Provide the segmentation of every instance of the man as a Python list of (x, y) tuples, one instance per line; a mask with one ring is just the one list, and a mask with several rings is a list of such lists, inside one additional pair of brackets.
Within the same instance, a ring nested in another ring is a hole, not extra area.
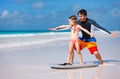
[[(106, 62), (104, 62), (98, 50), (96, 41), (95, 37), (90, 38), (92, 37), (83, 31), (82, 32), (82, 37), (79, 37), (80, 41), (79, 40), (80, 46), (80, 52), (83, 48), (87, 47), (89, 49), (90, 53), (95, 55), (95, 57), (99, 60), (101, 64), (106, 64)], [(90, 32), (94, 31), (93, 30), (93, 27), (97, 27), (97, 28), (106, 32), (112, 36), (113, 37), (117, 35), (114, 33), (109, 32), (109, 31), (97, 24), (94, 20), (87, 18), (87, 11), (85, 9), (81, 9), (78, 13), (78, 17), (79, 17), (78, 23), (84, 28), (88, 30)], [(69, 63), (72, 64), (73, 63), (74, 53), (72, 53), (72, 59), (68, 61), (68, 63), (64, 63), (64, 65), (66, 65)]]

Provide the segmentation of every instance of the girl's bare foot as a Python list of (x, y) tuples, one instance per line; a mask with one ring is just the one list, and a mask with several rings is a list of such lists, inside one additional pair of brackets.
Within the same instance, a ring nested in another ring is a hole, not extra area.
[(80, 63), (80, 65), (84, 65), (84, 63)]

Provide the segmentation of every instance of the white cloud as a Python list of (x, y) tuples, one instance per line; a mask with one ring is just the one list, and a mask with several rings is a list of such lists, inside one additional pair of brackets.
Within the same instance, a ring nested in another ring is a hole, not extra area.
[(111, 11), (112, 16), (120, 16), (120, 9), (115, 9)]
[(1, 18), (5, 18), (9, 16), (9, 12), (6, 10), (1, 13)]
[(44, 15), (40, 14), (35, 16), (36, 19), (40, 19), (44, 17)]
[(19, 16), (19, 12), (16, 11), (14, 12), (9, 16), (16, 18), (14, 17), (17, 17)]
[(52, 16), (54, 16), (58, 14), (54, 11), (51, 12)]
[(25, 13), (21, 13), (17, 11), (11, 12), (11, 13), (7, 10), (3, 10), (5, 11), (0, 12), (1, 16), (0, 14), (0, 24), (5, 25), (19, 25), (24, 24), (31, 23), (32, 20), (34, 16), (31, 14)]
[(81, 6), (80, 7), (80, 3), (79, 5), (78, 3), (73, 6), (73, 11), (79, 10)]
[(51, 14), (52, 19), (56, 19), (58, 16), (57, 17), (58, 14), (54, 11), (52, 11)]
[(20, 13), (16, 11), (12, 14), (15, 16), (19, 14)]
[(41, 2), (36, 2), (38, 3), (33, 3), (32, 6), (32, 8), (38, 9), (43, 8), (43, 5), (45, 5)]

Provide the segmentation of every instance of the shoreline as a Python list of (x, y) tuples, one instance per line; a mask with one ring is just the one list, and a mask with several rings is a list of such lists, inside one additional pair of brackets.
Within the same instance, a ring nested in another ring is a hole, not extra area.
[[(0, 35), (0, 41), (1, 39), (0, 46), (0, 50), (6, 48), (7, 48), (11, 47), (9, 48), (16, 47), (28, 46), (35, 45), (41, 45), (56, 41), (69, 40), (69, 38), (70, 32), (49, 32), (51, 33), (46, 33), (32, 34), (19, 34), (5, 35)], [(106, 37), (111, 38), (108, 34), (99, 32), (100, 31), (95, 31), (95, 33), (94, 34), (96, 38), (102, 37)], [(78, 35), (81, 36), (81, 33)]]
[[(68, 39), (51, 42), (44, 44), (40, 45), (42, 44), (27, 46), (15, 47), (2, 49), (2, 51), (0, 48), (0, 79), (55, 79), (59, 78), (64, 79), (79, 79), (77, 78), (84, 79), (91, 79), (95, 78), (100, 79), (119, 79), (120, 77), (119, 73), (120, 73), (119, 69), (120, 65), (120, 48), (119, 50), (120, 44), (120, 36), (118, 36), (114, 38), (112, 38), (106, 35), (104, 36), (101, 35), (101, 36), (96, 37), (98, 45), (98, 48), (103, 59), (105, 61), (111, 64), (115, 64), (116, 65), (103, 66), (91, 68), (76, 69), (62, 70), (55, 70), (50, 68), (50, 64), (61, 63), (62, 63), (66, 62), (68, 53), (69, 40)], [(81, 52), (83, 56), (83, 61), (86, 62), (95, 62), (99, 63), (99, 62), (94, 56), (89, 53), (88, 49), (85, 48), (85, 49), (81, 51)], [(74, 63), (78, 62), (79, 64), (79, 58), (76, 52), (75, 53)]]

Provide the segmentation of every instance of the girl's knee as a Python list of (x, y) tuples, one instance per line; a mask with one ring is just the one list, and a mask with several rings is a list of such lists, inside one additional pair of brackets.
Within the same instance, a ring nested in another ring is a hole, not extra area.
[(73, 54), (73, 52), (69, 52), (69, 54)]
[(81, 54), (81, 52), (76, 52), (79, 54)]

